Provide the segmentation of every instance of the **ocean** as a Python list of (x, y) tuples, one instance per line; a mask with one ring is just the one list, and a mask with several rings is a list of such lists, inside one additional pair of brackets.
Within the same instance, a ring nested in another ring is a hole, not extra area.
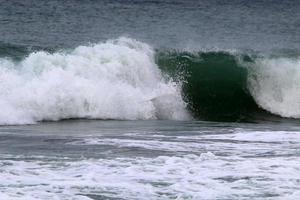
[(213, 0), (101, 0), (48, 0), (0, 1), (0, 200), (16, 199), (103, 200), (183, 199), (192, 200), (300, 199), (300, 191), (300, 2), (296, 0), (233, 0), (229, 1)]

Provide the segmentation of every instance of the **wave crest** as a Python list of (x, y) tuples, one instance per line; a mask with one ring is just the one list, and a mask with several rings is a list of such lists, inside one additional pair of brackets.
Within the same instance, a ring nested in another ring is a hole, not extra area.
[(221, 51), (193, 52), (168, 51), (157, 53), (157, 61), (164, 72), (169, 74), (175, 78), (179, 75), (179, 82), (183, 82), (183, 87), (184, 99), (195, 117), (200, 119), (218, 121), (246, 121), (269, 120), (276, 120), (281, 117), (296, 118), (300, 118), (300, 59), (296, 56), (292, 57), (276, 56), (268, 56), (260, 54), (249, 54), (240, 52)]
[(81, 46), (69, 52), (60, 52), (51, 54), (46, 52), (40, 51), (33, 53), (17, 64), (5, 59), (0, 60), (0, 106), (3, 110), (0, 114), (0, 124), (25, 124), (45, 120), (57, 120), (71, 118), (116, 119), (171, 119), (182, 120), (189, 119), (189, 115), (185, 108), (185, 104), (181, 96), (180, 86), (171, 81), (165, 81), (154, 59), (154, 52), (151, 47), (146, 44), (127, 38), (120, 38), (91, 46)]
[(220, 121), (241, 121), (282, 120), (282, 118), (300, 118), (300, 60), (298, 54), (289, 54), (268, 56), (252, 52), (248, 53), (236, 51), (204, 51), (194, 52), (169, 50), (155, 51), (147, 44), (128, 38), (120, 38), (102, 43), (86, 46), (80, 46), (72, 50), (53, 53), (38, 51), (29, 54), (23, 59), (0, 58), (0, 124), (27, 124), (45, 120), (57, 120), (75, 118), (102, 119), (135, 120), (155, 119), (188, 120), (194, 118), (203, 120)]
[(300, 60), (296, 58), (277, 58), (263, 59), (261, 58), (256, 60), (254, 64), (249, 68), (248, 87), (251, 94), (260, 107), (272, 113), (283, 117), (296, 118), (300, 118)]

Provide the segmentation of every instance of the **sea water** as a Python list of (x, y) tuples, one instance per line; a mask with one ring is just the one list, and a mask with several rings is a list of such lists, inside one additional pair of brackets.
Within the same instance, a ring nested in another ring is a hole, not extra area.
[(23, 1), (0, 1), (0, 199), (131, 199), (279, 199), (300, 199), (300, 130), (299, 126), (300, 108), (300, 27), (299, 2), (294, 0), (280, 1), (217, 1), (174, 0), (60, 1), (56, 0), (44, 1), (27, 0)]

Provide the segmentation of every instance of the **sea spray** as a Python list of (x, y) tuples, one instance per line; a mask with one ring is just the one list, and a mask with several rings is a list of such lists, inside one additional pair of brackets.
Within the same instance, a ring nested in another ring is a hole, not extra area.
[(252, 95), (259, 106), (267, 110), (272, 113), (279, 115), (283, 117), (298, 118), (300, 117), (300, 60), (296, 58), (259, 58), (261, 59), (256, 59), (255, 63), (249, 67), (248, 87)]
[(162, 119), (183, 120), (190, 119), (189, 115), (185, 108), (185, 104), (181, 96), (181, 88), (172, 81), (164, 79), (154, 59), (154, 52), (151, 47), (146, 44), (127, 38), (121, 38), (89, 46), (81, 46), (69, 52), (59, 52), (51, 54), (43, 51), (33, 52), (23, 60), (16, 64), (4, 58), (1, 59), (0, 76), (1, 83), (0, 88), (0, 124), (25, 124), (45, 120), (56, 120), (74, 118), (137, 120), (138, 119)]
[(128, 38), (123, 37), (118, 39), (56, 52), (36, 51), (22, 56), (22, 60), (9, 57), (0, 57), (0, 124), (28, 124), (46, 120), (54, 121), (69, 118), (132, 120), (162, 119), (173, 120), (184, 120), (195, 119), (215, 121), (241, 121), (282, 120), (282, 118), (300, 118), (299, 89), (300, 66), (298, 54), (292, 55), (288, 54), (270, 55), (253, 52), (219, 50), (197, 51), (169, 50), (155, 50), (147, 44)]

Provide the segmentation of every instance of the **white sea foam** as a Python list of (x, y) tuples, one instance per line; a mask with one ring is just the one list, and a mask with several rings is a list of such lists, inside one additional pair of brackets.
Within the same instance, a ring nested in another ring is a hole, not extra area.
[(180, 87), (173, 82), (167, 82), (163, 77), (154, 60), (154, 53), (151, 47), (146, 44), (127, 38), (120, 38), (91, 46), (81, 46), (69, 52), (61, 52), (50, 54), (42, 51), (33, 53), (17, 64), (5, 59), (0, 59), (0, 124), (20, 124), (33, 123), (43, 120), (58, 120), (66, 118), (90, 118), (113, 119), (165, 119), (184, 120), (189, 118), (181, 94)]
[(257, 59), (254, 65), (249, 67), (250, 72), (249, 79), (249, 89), (251, 93), (258, 105), (272, 113), (285, 117), (300, 118), (300, 59), (284, 58), (265, 58), (263, 59)]
[(7, 199), (91, 199), (93, 195), (101, 195), (103, 199), (181, 199), (265, 199), (270, 194), (271, 199), (292, 199), (299, 194), (299, 186), (297, 182), (299, 175), (298, 162), (292, 157), (284, 159), (280, 157), (270, 158), (248, 158), (220, 157), (209, 152), (198, 155), (190, 154), (183, 156), (160, 156), (156, 158), (118, 158), (113, 160), (101, 159), (92, 159), (79, 161), (61, 162), (50, 162), (1, 161), (1, 176), (5, 181), (0, 182), (0, 197)]
[[(300, 141), (299, 128), (296, 126), (287, 128), (283, 131), (277, 131), (278, 127), (283, 129), (282, 125), (230, 124), (210, 123), (184, 122), (154, 121), (123, 122), (107, 121), (95, 127), (98, 122), (90, 122), (79, 125), (75, 123), (65, 124), (63, 129), (61, 125), (54, 127), (52, 123), (35, 126), (12, 127), (5, 127), (1, 130), (2, 136), (0, 159), (0, 199), (10, 200), (27, 199), (57, 200), (80, 199), (112, 199), (149, 200), (189, 199), (193, 200), (234, 199), (256, 199), (263, 200), (268, 199), (277, 200), (286, 199), (295, 200), (299, 195), (300, 187), (299, 183), (300, 177), (299, 157)], [(83, 134), (77, 135), (78, 130), (83, 133), (82, 126), (92, 131), (90, 137)], [(51, 134), (41, 134), (41, 130), (51, 130)], [(128, 134), (133, 130), (139, 130), (134, 134)], [(57, 134), (65, 131), (67, 135)], [(31, 133), (24, 134), (25, 129)]]

